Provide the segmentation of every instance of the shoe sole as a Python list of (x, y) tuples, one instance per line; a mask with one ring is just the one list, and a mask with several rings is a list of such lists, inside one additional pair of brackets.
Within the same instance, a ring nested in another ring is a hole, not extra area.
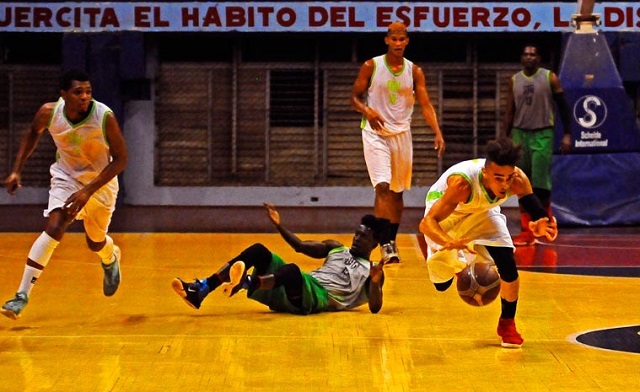
[(245, 272), (246, 271), (244, 261), (236, 261), (231, 267), (229, 272), (230, 282), (226, 283), (221, 286), (223, 293), (229, 297), (233, 296), (240, 290), (242, 281), (246, 275)]
[(517, 344), (519, 343), (513, 343), (505, 342), (500, 334), (498, 334), (498, 335), (500, 339), (501, 347), (506, 348), (519, 348), (521, 347), (523, 343)]
[(16, 320), (21, 316), (12, 311), (4, 309), (1, 309), (0, 312), (1, 313), (8, 318), (15, 320)]
[(522, 344), (510, 343), (506, 343), (508, 342), (501, 341), (501, 346), (504, 348), (521, 348)]
[(390, 259), (384, 264), (396, 264), (401, 262), (400, 258), (393, 256), (395, 257), (390, 257)]
[(185, 290), (181, 280), (179, 278), (175, 278), (172, 282), (171, 284), (172, 288), (183, 300), (188, 306), (194, 309), (199, 309), (187, 299), (187, 294)]

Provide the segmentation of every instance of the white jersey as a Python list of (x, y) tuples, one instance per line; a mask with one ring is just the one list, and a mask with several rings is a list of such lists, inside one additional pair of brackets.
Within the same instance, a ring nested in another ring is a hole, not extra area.
[(467, 238), (471, 240), (470, 246), (478, 253), (472, 253), (460, 250), (441, 250), (441, 246), (425, 236), (428, 247), (427, 264), (431, 281), (435, 283), (446, 282), (469, 263), (478, 260), (492, 263), (493, 260), (484, 246), (513, 247), (512, 239), (507, 227), (506, 218), (500, 211), (500, 205), (507, 201), (510, 196), (509, 192), (504, 198), (490, 197), (487, 191), (482, 184), (482, 169), (485, 164), (485, 159), (475, 159), (461, 162), (449, 168), (431, 187), (426, 198), (425, 216), (433, 205), (440, 199), (448, 187), (447, 182), (448, 178), (453, 175), (460, 175), (468, 181), (472, 189), (468, 200), (464, 203), (458, 204), (454, 211), (438, 224), (453, 239)]
[[(65, 102), (61, 97), (55, 104), (48, 128), (57, 148), (56, 161), (51, 167), (55, 166), (66, 175), (83, 185), (87, 184), (100, 174), (105, 167), (110, 163), (111, 159), (105, 128), (106, 115), (113, 111), (107, 106), (93, 99), (88, 117), (76, 124), (70, 123), (64, 112)], [(108, 186), (117, 192), (117, 177), (113, 177)]]
[(313, 276), (328, 292), (330, 299), (329, 309), (334, 310), (340, 310), (354, 308), (368, 302), (368, 294), (364, 284), (369, 276), (370, 265), (370, 261), (359, 257), (355, 257), (351, 254), (349, 249), (343, 246), (330, 251), (323, 265), (319, 268), (310, 272), (309, 275)]
[[(383, 136), (386, 136), (409, 131), (415, 102), (413, 76), (413, 63), (409, 60), (403, 59), (404, 64), (401, 70), (396, 73), (392, 72), (386, 62), (386, 55), (382, 55), (373, 58), (374, 68), (367, 94), (366, 104), (377, 111), (385, 120)], [(364, 115), (361, 124), (361, 128), (371, 132), (375, 132)]]
[(447, 180), (452, 175), (460, 175), (468, 181), (472, 188), (470, 198), (464, 203), (457, 206), (452, 215), (466, 215), (474, 213), (481, 212), (496, 208), (499, 210), (499, 205), (503, 204), (511, 195), (508, 193), (504, 198), (490, 197), (487, 191), (482, 184), (482, 169), (485, 164), (486, 159), (474, 159), (461, 162), (450, 167), (430, 188), (426, 198), (427, 211), (434, 202), (442, 196), (448, 187)]

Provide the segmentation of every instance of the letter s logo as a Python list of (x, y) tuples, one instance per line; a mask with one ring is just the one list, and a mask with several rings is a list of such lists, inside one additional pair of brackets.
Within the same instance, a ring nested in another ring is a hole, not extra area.
[(578, 99), (575, 104), (573, 112), (574, 118), (578, 124), (585, 128), (590, 129), (597, 128), (603, 124), (607, 116), (607, 109), (606, 105), (602, 99), (593, 95), (587, 95)]

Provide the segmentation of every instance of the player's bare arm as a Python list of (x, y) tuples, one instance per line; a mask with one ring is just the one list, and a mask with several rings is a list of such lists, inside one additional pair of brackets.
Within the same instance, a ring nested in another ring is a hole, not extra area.
[(570, 124), (571, 126), (571, 111), (564, 95), (564, 91), (559, 78), (554, 72), (550, 72), (550, 84), (553, 95), (554, 102), (556, 103), (564, 129), (564, 134), (560, 143), (560, 149), (563, 154), (570, 153), (572, 146), (572, 138)]
[(56, 102), (49, 102), (41, 106), (34, 116), (31, 123), (30, 129), (24, 134), (13, 166), (12, 171), (4, 181), (8, 193), (12, 195), (16, 193), (17, 189), (21, 187), (21, 172), (25, 164), (37, 146), (41, 135), (43, 134), (47, 127), (52, 114)]
[(413, 75), (415, 96), (421, 107), (422, 113), (425, 120), (429, 126), (435, 133), (434, 140), (434, 147), (438, 152), (438, 156), (443, 156), (445, 149), (445, 143), (442, 132), (439, 126), (435, 110), (431, 102), (426, 85), (426, 77), (421, 67), (414, 64), (413, 69)]
[(368, 89), (371, 78), (373, 74), (374, 66), (373, 60), (371, 59), (362, 64), (356, 80), (354, 83), (350, 100), (352, 108), (356, 111), (363, 114), (369, 122), (372, 128), (377, 131), (384, 129), (384, 118), (374, 109), (366, 105), (363, 98)]
[(515, 195), (520, 198), (533, 193), (533, 189), (530, 181), (527, 176), (520, 168), (516, 167), (514, 173), (513, 180), (511, 184), (511, 194)]
[(335, 240), (317, 241), (303, 241), (295, 234), (284, 227), (281, 223), (280, 215), (275, 206), (270, 203), (262, 203), (265, 209), (269, 218), (283, 238), (296, 252), (301, 253), (314, 258), (323, 258), (327, 256), (332, 249), (342, 246), (342, 244)]
[(464, 249), (468, 250), (468, 243), (472, 240), (464, 238), (456, 240), (449, 236), (441, 227), (439, 223), (451, 215), (458, 205), (467, 201), (471, 194), (471, 185), (465, 178), (459, 175), (451, 175), (447, 181), (448, 185), (446, 190), (441, 198), (437, 200), (433, 206), (422, 220), (419, 227), (421, 232), (435, 242), (443, 246), (443, 249)]
[(383, 301), (383, 294), (382, 287), (384, 280), (384, 271), (383, 273), (384, 262), (382, 259), (379, 263), (375, 263), (370, 260), (370, 275), (368, 285), (368, 296), (369, 300), (368, 303), (370, 312), (375, 314), (379, 312), (382, 307)]

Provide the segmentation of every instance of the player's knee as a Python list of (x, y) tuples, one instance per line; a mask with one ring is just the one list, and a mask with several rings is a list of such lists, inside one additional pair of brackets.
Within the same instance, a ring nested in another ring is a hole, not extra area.
[(275, 283), (275, 287), (282, 285), (297, 286), (302, 284), (302, 276), (300, 268), (295, 264), (285, 264), (277, 269), (274, 273)]
[(451, 279), (445, 282), (439, 283), (434, 283), (434, 287), (435, 287), (437, 291), (442, 292), (446, 291), (452, 284), (454, 279), (453, 280), (453, 276)]
[(91, 251), (96, 252), (100, 251), (104, 246), (106, 242), (106, 239), (98, 242), (94, 241), (87, 235), (85, 235), (85, 240), (88, 247)]
[(513, 282), (517, 280), (519, 276), (517, 268), (514, 261), (514, 263), (506, 263), (501, 267), (496, 263), (500, 277), (505, 282), (509, 283)]
[(486, 246), (487, 250), (492, 257), (500, 275), (501, 280), (510, 283), (516, 281), (519, 276), (512, 248), (502, 247)]
[(256, 243), (246, 248), (241, 254), (239, 259), (244, 260), (243, 258), (262, 259), (266, 257), (271, 258), (271, 253), (268, 248), (264, 245), (260, 243)]
[(381, 194), (386, 194), (390, 192), (390, 184), (385, 182), (381, 182), (381, 183), (376, 184), (375, 189), (376, 193)]

